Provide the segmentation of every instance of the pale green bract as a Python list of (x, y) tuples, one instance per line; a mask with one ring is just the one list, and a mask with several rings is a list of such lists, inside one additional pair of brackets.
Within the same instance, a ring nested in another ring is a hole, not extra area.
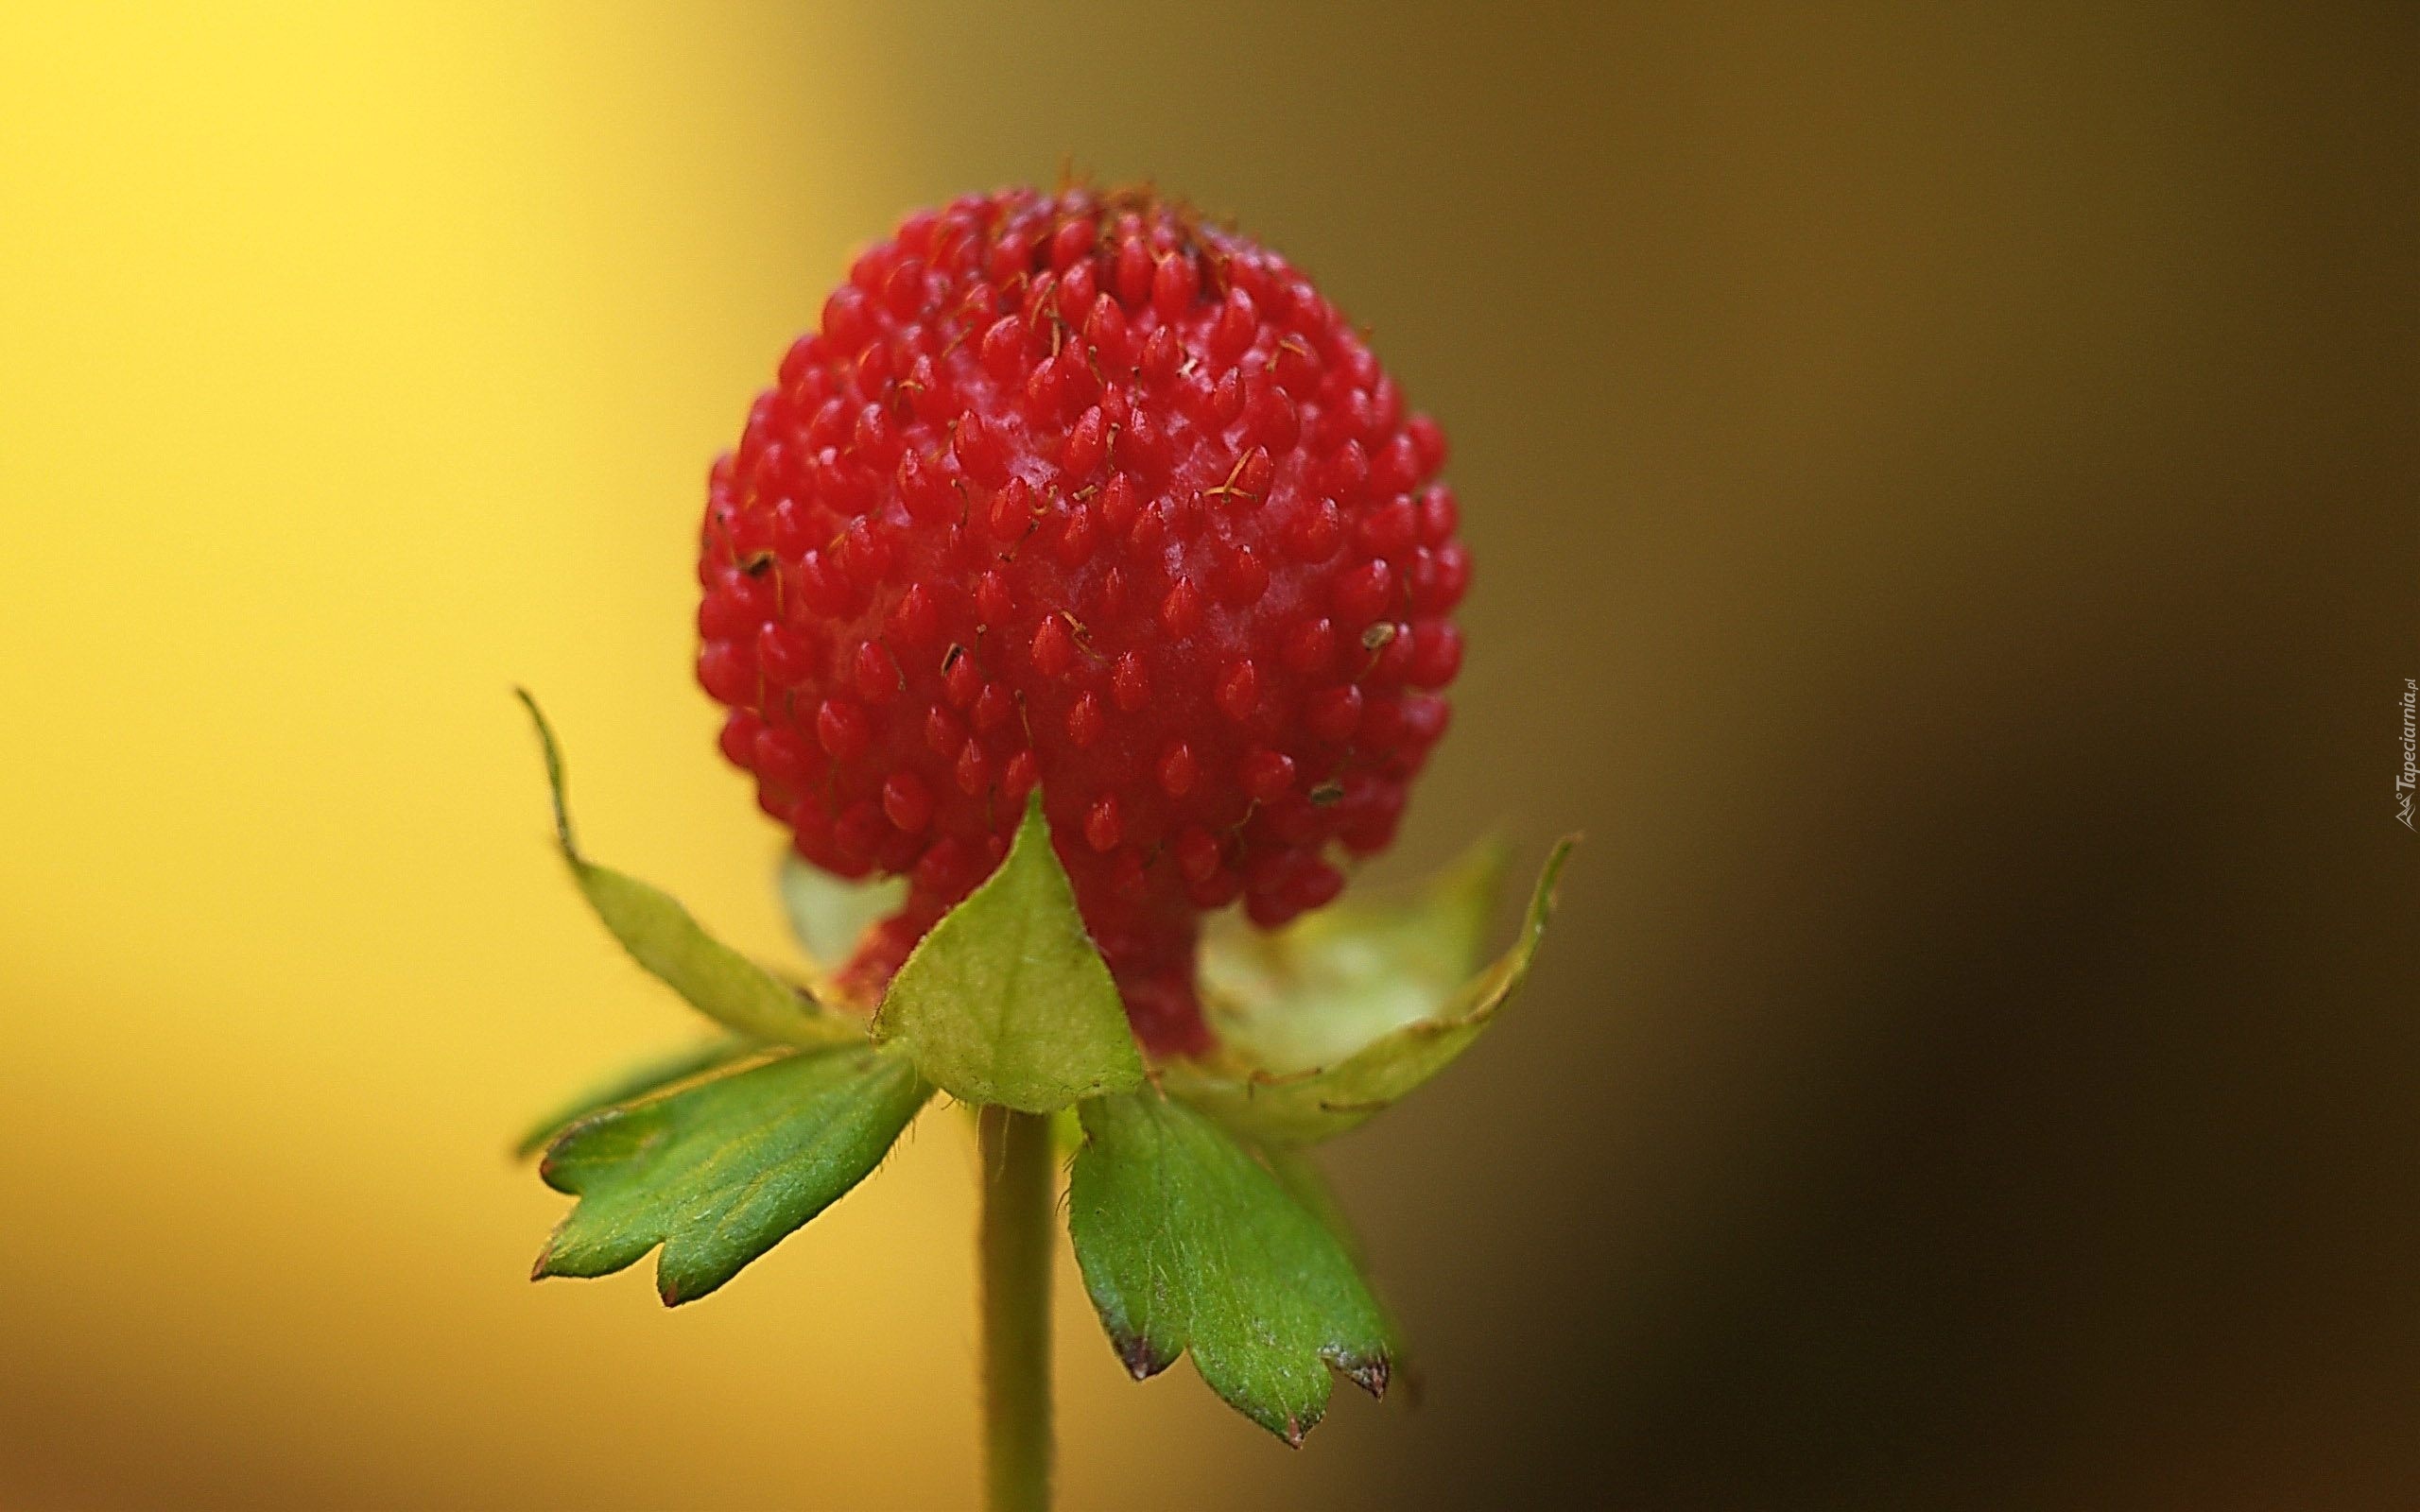
[(600, 1277), (629, 1266), (661, 1245), (657, 1291), (667, 1306), (708, 1295), (855, 1186), (874, 1169), (930, 1093), (904, 1055), (860, 1043), (856, 1048), (776, 1049), (717, 1074), (584, 1118), (557, 1137), (539, 1168), (548, 1185), (580, 1199), (552, 1235), (532, 1277)]
[(1384, 1393), (1395, 1349), (1388, 1321), (1336, 1230), (1215, 1123), (1185, 1106), (1147, 1090), (1080, 1105), (1085, 1139), (1072, 1168), (1069, 1227), (1085, 1285), (1115, 1350), (1136, 1380), (1147, 1378), (1189, 1351), (1203, 1381), (1230, 1405), (1296, 1446), (1326, 1410), (1332, 1366), (1374, 1395)]
[(1509, 857), (1500, 840), (1479, 843), (1406, 901), (1345, 901), (1309, 914), (1280, 931), (1260, 931), (1230, 918), (1205, 933), (1201, 964), (1201, 994), (1212, 1029), (1222, 1048), (1258, 1070), (1280, 1075), (1332, 1064), (1396, 1028), (1435, 1016), (1479, 963)]
[(1085, 931), (1067, 878), (1054, 854), (1037, 794), (1030, 802), (1007, 856), (995, 872), (930, 930), (895, 973), (874, 1023), (875, 1039), (903, 1046), (927, 1079), (959, 1100), (1043, 1113), (1138, 1085), (1145, 1073), (1115, 985)]
[(532, 717), (542, 745), (553, 803), (558, 846), (574, 877), (596, 915), (635, 961), (702, 1013), (727, 1028), (752, 1040), (807, 1046), (864, 1043), (867, 1028), (863, 1020), (823, 1011), (803, 991), (708, 935), (680, 902), (649, 884), (589, 862), (578, 849), (568, 814), (563, 765), (553, 732), (535, 700), (524, 690), (515, 691)]
[(846, 965), (868, 928), (897, 911), (908, 891), (905, 878), (886, 878), (861, 882), (847, 881), (808, 864), (793, 852), (786, 851), (779, 868), (778, 888), (794, 935), (814, 967), (818, 988), (837, 997), (832, 974)]
[[(1309, 1143), (1347, 1131), (1407, 1095), (1450, 1063), (1479, 1035), (1526, 976), (1552, 910), (1556, 880), (1575, 841), (1559, 841), (1542, 870), (1517, 939), (1506, 954), (1447, 994), (1430, 1014), (1390, 1026), (1334, 1061), (1280, 1071), (1252, 1061), (1244, 1045), (1231, 1045), (1217, 1063), (1173, 1062), (1161, 1069), (1160, 1080), (1167, 1090), (1207, 1110), (1253, 1141), (1281, 1145)], [(1347, 1006), (1345, 1016), (1363, 1024), (1374, 1019)], [(1406, 989), (1398, 982), (1390, 988), (1389, 1002), (1400, 1002)], [(1296, 1010), (1311, 1014), (1324, 1010), (1319, 1002), (1305, 1002)]]

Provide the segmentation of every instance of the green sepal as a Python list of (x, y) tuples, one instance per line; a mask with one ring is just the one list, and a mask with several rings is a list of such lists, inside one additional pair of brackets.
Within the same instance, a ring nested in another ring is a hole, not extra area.
[(1328, 1064), (1281, 1070), (1253, 1063), (1238, 1045), (1226, 1045), (1220, 1059), (1205, 1062), (1171, 1062), (1161, 1070), (1163, 1087), (1210, 1112), (1253, 1141), (1275, 1144), (1306, 1144), (1347, 1131), (1401, 1099), (1441, 1071), (1473, 1042), (1526, 977), (1552, 910), (1557, 879), (1575, 841), (1565, 837), (1550, 852), (1536, 885), (1518, 936), (1510, 950), (1449, 994), (1434, 1014), (1392, 1027), (1355, 1051)]
[(1116, 988), (1078, 912), (1071, 885), (1053, 850), (1038, 793), (1031, 799), (1006, 858), (991, 877), (934, 925), (905, 961), (890, 983), (873, 1025), (875, 1039), (903, 1046), (927, 1079), (959, 1100), (1041, 1113), (1140, 1084), (1144, 1069)]
[(634, 1263), (661, 1245), (656, 1286), (667, 1307), (706, 1296), (845, 1194), (873, 1170), (931, 1092), (903, 1055), (859, 1043), (856, 1048), (770, 1051), (706, 1078), (585, 1118), (556, 1138), (539, 1168), (547, 1184), (580, 1200), (558, 1227), (533, 1269), (533, 1278), (605, 1276)]
[(779, 869), (778, 888), (791, 930), (811, 965), (818, 992), (836, 1001), (841, 994), (833, 974), (846, 965), (868, 928), (899, 910), (908, 889), (902, 877), (858, 882), (846, 881), (807, 863), (793, 852), (785, 851)]
[(526, 690), (514, 690), (529, 713), (541, 741), (550, 790), (559, 849), (582, 892), (602, 922), (639, 965), (668, 986), (700, 1012), (729, 1029), (754, 1040), (803, 1046), (863, 1043), (868, 1030), (864, 1020), (823, 1011), (804, 992), (711, 936), (678, 901), (652, 885), (589, 861), (579, 851), (568, 814), (563, 765), (554, 733), (533, 697)]
[(1147, 1090), (1084, 1102), (1080, 1110), (1085, 1136), (1071, 1175), (1069, 1222), (1080, 1270), (1113, 1347), (1134, 1379), (1146, 1379), (1188, 1351), (1205, 1383), (1236, 1409), (1296, 1447), (1325, 1412), (1332, 1366), (1375, 1396), (1384, 1394), (1395, 1349), (1389, 1323), (1342, 1241), (1287, 1185), (1210, 1118)]
[(529, 1125), (513, 1146), (516, 1160), (531, 1156), (570, 1125), (586, 1116), (659, 1091), (726, 1065), (761, 1048), (755, 1041), (735, 1038), (719, 1038), (640, 1062), (582, 1089)]

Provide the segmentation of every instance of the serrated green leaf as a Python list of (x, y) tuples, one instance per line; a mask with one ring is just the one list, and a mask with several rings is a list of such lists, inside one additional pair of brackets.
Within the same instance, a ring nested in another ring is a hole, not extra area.
[(1319, 1219), (1360, 1272), (1386, 1326), (1392, 1356), (1391, 1379), (1399, 1380), (1406, 1376), (1409, 1346), (1399, 1317), (1371, 1275), (1367, 1248), (1328, 1177), (1305, 1145), (1264, 1144), (1254, 1147), (1262, 1162), (1304, 1209)]
[(528, 1126), (513, 1149), (516, 1160), (533, 1154), (572, 1123), (611, 1107), (635, 1099), (730, 1063), (761, 1048), (756, 1042), (737, 1038), (723, 1038), (699, 1043), (674, 1053), (655, 1057), (582, 1089)]
[(1359, 1238), (1325, 1174), (1305, 1148), (1281, 1145), (1260, 1147), (1255, 1153), (1291, 1197), (1322, 1224), (1356, 1265), (1366, 1265), (1366, 1253)]
[(898, 911), (907, 892), (905, 878), (888, 878), (863, 882), (848, 882), (807, 863), (793, 852), (785, 852), (779, 870), (779, 889), (792, 932), (823, 983), (847, 963), (867, 928)]
[(875, 1167), (930, 1093), (903, 1055), (860, 1044), (855, 1048), (769, 1052), (768, 1057), (582, 1120), (558, 1137), (540, 1166), (546, 1184), (580, 1199), (554, 1233), (533, 1270), (533, 1278), (602, 1276), (631, 1265), (660, 1245), (657, 1291), (668, 1306), (705, 1297), (847, 1192)]
[(680, 902), (653, 885), (587, 861), (578, 849), (568, 815), (563, 766), (556, 738), (534, 698), (524, 690), (515, 690), (533, 720), (542, 745), (552, 799), (559, 849), (582, 892), (602, 922), (639, 965), (668, 986), (700, 1012), (730, 1029), (755, 1040), (806, 1046), (862, 1043), (867, 1036), (864, 1020), (822, 1011), (803, 991), (708, 935)]
[(1376, 1396), (1385, 1390), (1394, 1349), (1386, 1318), (1342, 1243), (1281, 1180), (1210, 1119), (1150, 1090), (1085, 1102), (1080, 1109), (1086, 1137), (1071, 1176), (1070, 1228), (1084, 1282), (1115, 1350), (1136, 1380), (1153, 1374), (1188, 1350), (1202, 1380), (1230, 1405), (1295, 1446), (1326, 1410), (1331, 1366)]
[(1041, 1113), (1140, 1084), (1144, 1070), (1115, 983), (1084, 930), (1069, 882), (1054, 852), (1037, 793), (1029, 804), (1008, 855), (996, 871), (930, 930), (895, 974), (875, 1021), (875, 1038), (904, 1046), (925, 1077), (959, 1100)]
[(1536, 885), (1518, 938), (1508, 952), (1457, 989), (1436, 1016), (1401, 1025), (1333, 1065), (1280, 1074), (1251, 1067), (1176, 1062), (1162, 1068), (1162, 1085), (1257, 1142), (1278, 1144), (1313, 1143), (1351, 1129), (1425, 1083), (1467, 1048), (1526, 977), (1552, 910), (1556, 882), (1574, 841), (1566, 837), (1552, 850)]
[(1508, 849), (1499, 838), (1482, 841), (1407, 900), (1348, 901), (1309, 914), (1281, 931), (1260, 931), (1231, 919), (1206, 933), (1201, 958), (1201, 991), (1217, 1038), (1243, 1063), (1278, 1075), (1337, 1063), (1395, 1029), (1437, 1015), (1479, 964), (1507, 864)]

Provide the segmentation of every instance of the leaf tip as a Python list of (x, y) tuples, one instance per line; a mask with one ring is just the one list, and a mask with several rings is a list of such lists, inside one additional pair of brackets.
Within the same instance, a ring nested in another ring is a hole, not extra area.
[(1567, 860), (1585, 838), (1582, 832), (1574, 831), (1564, 834), (1554, 843), (1542, 868), (1542, 873), (1533, 897), (1532, 908), (1543, 923), (1543, 915), (1551, 912), (1556, 902), (1561, 874)]
[(657, 1251), (655, 1289), (661, 1303), (667, 1309), (681, 1308), (713, 1295), (786, 1234), (782, 1235), (736, 1263), (722, 1263), (707, 1261), (691, 1253), (674, 1261), (670, 1245)]
[(1142, 1382), (1166, 1369), (1175, 1359), (1175, 1351), (1162, 1349), (1144, 1333), (1113, 1335), (1113, 1346), (1132, 1380)]
[(550, 1189), (567, 1195), (580, 1195), (578, 1187), (568, 1184), (569, 1177), (562, 1165), (567, 1144), (573, 1132), (591, 1120), (583, 1118), (571, 1126), (558, 1131), (544, 1146), (537, 1165), (537, 1173), (543, 1184)]
[(1333, 1354), (1329, 1358), (1332, 1365), (1350, 1381), (1374, 1400), (1383, 1400), (1391, 1381), (1392, 1366), (1389, 1355), (1382, 1352), (1367, 1357)]
[(563, 768), (557, 737), (536, 698), (526, 687), (516, 684), (512, 691), (530, 717), (539, 740), (548, 783), (558, 841), (567, 858), (577, 861), (577, 849), (568, 814)]
[(1324, 1418), (1324, 1406), (1315, 1400), (1301, 1411), (1288, 1410), (1283, 1418), (1248, 1414), (1281, 1439), (1291, 1449), (1300, 1450), (1310, 1433)]

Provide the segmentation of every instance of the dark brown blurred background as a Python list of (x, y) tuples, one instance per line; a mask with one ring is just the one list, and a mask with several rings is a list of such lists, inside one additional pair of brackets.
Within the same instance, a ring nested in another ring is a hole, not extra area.
[(562, 890), (510, 681), (549, 694), (598, 853), (672, 885), (752, 949), (779, 949), (761, 864), (773, 840), (711, 754), (712, 713), (689, 679), (690, 561), (703, 466), (859, 245), (913, 205), (1074, 167), (1190, 196), (1308, 267), (1447, 430), (1478, 576), (1455, 723), (1382, 877), (1415, 876), (1500, 817), (1533, 859), (1560, 831), (1587, 833), (1530, 991), (1450, 1076), (1335, 1149), (1334, 1168), (1419, 1350), (1417, 1406), (1345, 1400), (1298, 1455), (1225, 1414), (1185, 1371), (1130, 1387), (1062, 1277), (1066, 1499), (1072, 1507), (2391, 1508), (2420, 1505), (2420, 840), (2394, 820), (2398, 698), (2420, 657), (2420, 23), (2407, 6), (1306, 8), (1236, 4), (263, 10), (88, 22), (29, 7), (0, 63), (9, 328), (33, 343), (0, 472), (19, 536), (0, 695), (23, 773), (1, 792), (0, 993), (26, 1009), (1, 1057), (0, 1501), (22, 1506), (931, 1504), (972, 1491), (967, 1162), (940, 1119), (871, 1187), (701, 1308), (656, 1314), (641, 1279), (529, 1290), (520, 1274), (561, 1204), (495, 1149), (523, 1112), (682, 1021), (612, 955)]
[(887, 145), (911, 200), (1037, 172), (1063, 152), (1111, 178), (1149, 175), (1241, 218), (1314, 269), (1451, 432), (1479, 576), (1456, 730), (1421, 798), (1410, 850), (1442, 856), (1480, 815), (1588, 835), (1532, 997), (1458, 1074), (1340, 1151), (1339, 1169), (1423, 1349), (1427, 1399), (1408, 1418), (1349, 1412), (1250, 1497), (1288, 1504), (2386, 1506), (2420, 1504), (2420, 1250), (2415, 1250), (2415, 840), (2392, 821), (2396, 696), (2420, 667), (2420, 28), (2398, 8), (1744, 8), (1160, 7), (998, 17), (888, 8), (873, 61), (908, 129)]

